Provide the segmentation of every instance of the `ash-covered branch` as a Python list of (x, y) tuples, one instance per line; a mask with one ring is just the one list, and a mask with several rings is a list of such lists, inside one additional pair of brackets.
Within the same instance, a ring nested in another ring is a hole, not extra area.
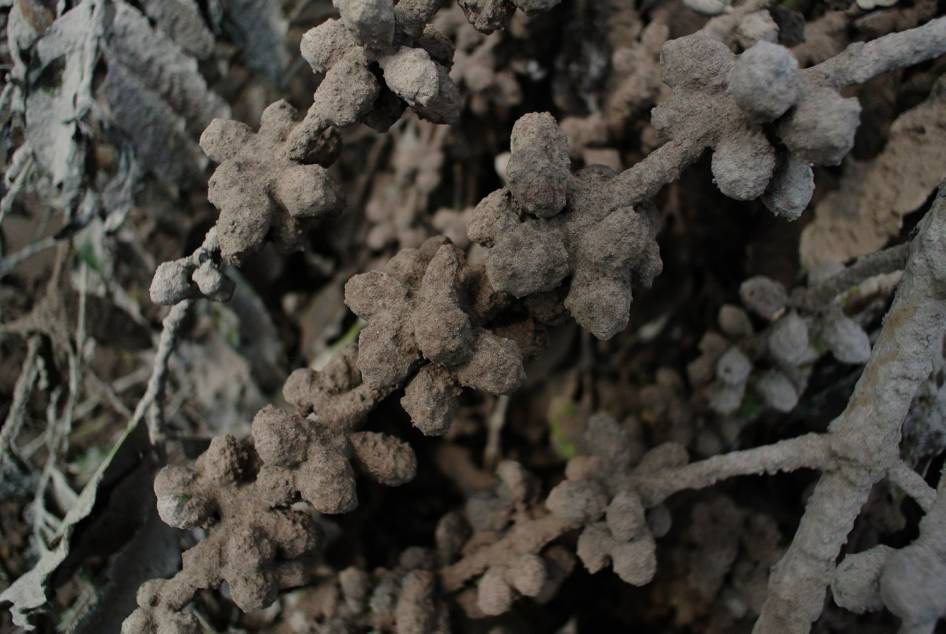
[(837, 557), (872, 487), (897, 463), (901, 426), (920, 383), (928, 378), (934, 356), (940, 348), (946, 321), (946, 188), (942, 188), (911, 246), (911, 253), (904, 276), (871, 356), (844, 412), (830, 424), (831, 446), (838, 459), (836, 469), (822, 476), (808, 501), (804, 515), (790, 547), (773, 572), (765, 605), (754, 630), (758, 634), (805, 634), (821, 613), (827, 584)]

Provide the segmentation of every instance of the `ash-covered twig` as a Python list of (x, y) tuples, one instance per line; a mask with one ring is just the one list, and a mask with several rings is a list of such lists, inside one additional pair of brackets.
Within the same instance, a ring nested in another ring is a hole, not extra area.
[(770, 578), (768, 597), (754, 631), (758, 634), (805, 634), (822, 611), (825, 589), (836, 559), (871, 489), (899, 460), (898, 450), (901, 426), (920, 383), (927, 379), (932, 365), (932, 356), (939, 351), (946, 322), (946, 190), (944, 186), (913, 242), (906, 270), (871, 357), (845, 410), (829, 427), (832, 451), (837, 455), (837, 468), (821, 477), (806, 505), (806, 510), (791, 545)]
[(163, 412), (163, 402), (170, 357), (174, 350), (182, 327), (194, 302), (193, 300), (183, 300), (172, 307), (163, 321), (163, 328), (153, 362), (151, 374), (144, 394), (137, 404), (132, 419), (133, 424), (140, 421), (147, 415), (149, 435), (152, 445), (158, 447), (163, 443), (166, 433)]
[(878, 275), (903, 270), (910, 253), (910, 244), (906, 243), (888, 248), (860, 258), (848, 267), (800, 293), (792, 299), (793, 303), (810, 310), (822, 310), (838, 296), (870, 278)]

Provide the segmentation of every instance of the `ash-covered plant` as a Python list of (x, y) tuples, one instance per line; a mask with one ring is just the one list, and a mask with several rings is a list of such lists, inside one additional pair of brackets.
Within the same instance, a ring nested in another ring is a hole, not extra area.
[[(475, 261), (444, 237), (403, 250), (377, 269), (352, 276), (345, 286), (345, 302), (365, 324), (356, 342), (340, 352), (322, 370), (300, 369), (287, 380), (284, 393), (291, 410), (263, 409), (253, 423), (252, 441), (217, 440), (195, 467), (167, 467), (156, 483), (163, 517), (180, 526), (212, 521), (208, 538), (190, 551), (176, 580), (150, 585), (126, 631), (181, 622), (180, 610), (197, 589), (227, 582), (233, 597), (244, 608), (263, 607), (284, 586), (304, 583), (289, 571), (317, 548), (315, 536), (290, 542), (276, 523), (230, 529), (208, 466), (226, 444), (237, 493), (224, 497), (260, 505), (259, 517), (287, 518), (298, 501), (321, 513), (347, 513), (357, 505), (355, 471), (393, 487), (413, 479), (417, 461), (410, 446), (383, 433), (359, 431), (375, 406), (395, 392), (417, 429), (436, 436), (448, 432), (463, 389), (508, 395), (525, 383), (525, 361), (542, 347), (543, 334), (569, 316), (596, 337), (608, 340), (627, 327), (632, 299), (660, 275), (659, 217), (648, 199), (711, 148), (714, 181), (722, 193), (737, 200), (761, 199), (774, 214), (796, 220), (814, 191), (812, 164), (837, 164), (851, 150), (861, 108), (839, 88), (940, 53), (943, 19), (857, 47), (804, 71), (788, 49), (762, 40), (739, 55), (707, 32), (668, 41), (660, 52), (663, 77), (672, 92), (654, 111), (653, 124), (668, 140), (653, 153), (621, 174), (599, 165), (572, 172), (568, 140), (550, 113), (526, 114), (513, 126), (504, 187), (484, 198), (470, 215), (467, 237), (483, 249)], [(863, 329), (837, 306), (812, 306), (813, 297), (835, 297), (827, 290), (792, 295), (766, 277), (748, 280), (741, 289), (742, 304), (769, 325), (757, 333), (746, 311), (731, 305), (720, 312), (720, 334), (703, 340), (701, 360), (690, 367), (691, 381), (710, 385), (712, 409), (726, 414), (737, 409), (750, 382), (770, 407), (787, 412), (797, 403), (819, 343), (842, 363), (867, 363), (849, 406), (827, 431), (691, 462), (684, 447), (671, 443), (645, 449), (608, 416), (589, 420), (581, 454), (568, 462), (563, 480), (543, 494), (537, 480), (514, 461), (501, 463), (496, 491), (469, 499), (464, 511), (446, 516), (437, 530), (437, 554), (407, 554), (393, 571), (342, 571), (337, 580), (344, 605), (323, 615), (328, 630), (369, 625), (387, 632), (444, 631), (445, 606), (455, 600), (472, 619), (505, 614), (520, 597), (548, 601), (578, 559), (592, 573), (609, 566), (624, 583), (646, 585), (657, 574), (657, 548), (671, 521), (664, 503), (676, 491), (706, 487), (731, 476), (814, 468), (824, 474), (797, 535), (771, 577), (768, 598), (759, 605), (758, 632), (804, 632), (815, 618), (849, 524), (823, 523), (837, 505), (853, 520), (862, 495), (877, 479), (890, 478), (930, 509), (932, 495), (898, 459), (894, 437), (909, 405), (909, 390), (923, 375), (915, 371), (931, 353), (916, 329), (941, 336), (944, 205), (938, 202), (910, 249), (901, 289), (873, 350)], [(341, 20), (325, 22), (304, 37), (303, 55), (323, 78), (309, 112), (301, 120), (285, 105), (271, 105), (257, 135), (239, 124), (215, 121), (204, 135), (203, 147), (222, 164), (211, 182), (211, 196), (221, 213), (216, 229), (221, 259), (235, 261), (266, 239), (295, 248), (309, 218), (336, 211), (340, 201), (322, 167), (335, 157), (336, 129), (362, 122), (385, 129), (407, 106), (433, 122), (454, 120), (458, 102), (448, 73), (450, 49), (427, 27), (437, 3), (338, 0)], [(896, 597), (903, 569), (906, 556), (870, 559), (884, 601), (909, 624), (934, 622), (938, 610)], [(859, 609), (880, 604), (851, 578), (852, 563), (838, 571), (839, 603)], [(242, 551), (239, 566), (252, 566), (252, 576), (234, 569), (227, 550), (241, 531), (258, 531), (260, 546)], [(503, 4), (484, 14), (461, 2), (477, 27), (497, 25)], [(200, 285), (200, 258), (179, 264)], [(877, 392), (904, 386), (876, 407)], [(183, 283), (171, 300), (197, 294)], [(210, 573), (203, 551), (214, 550)], [(755, 365), (769, 368), (749, 381)], [(204, 283), (203, 294), (221, 294)]]
[[(418, 475), (418, 454), (378, 412), (397, 400), (414, 427), (427, 437), (451, 434), (466, 395), (498, 403), (527, 385), (531, 367), (562, 329), (577, 328), (603, 342), (618, 337), (631, 323), (631, 307), (662, 275), (660, 192), (709, 151), (714, 186), (732, 201), (758, 201), (780, 220), (798, 220), (815, 194), (815, 167), (839, 165), (853, 149), (862, 107), (847, 88), (946, 54), (946, 17), (849, 47), (808, 68), (762, 29), (733, 47), (732, 31), (746, 25), (726, 15), (728, 3), (687, 3), (717, 16), (695, 33), (671, 39), (669, 27), (650, 28), (637, 54), (646, 60), (660, 44), (659, 71), (666, 90), (648, 84), (641, 103), (657, 100), (650, 122), (661, 144), (623, 172), (595, 163), (573, 170), (572, 157), (580, 153), (551, 112), (524, 113), (512, 126), (502, 188), (483, 197), (467, 215), (464, 239), (432, 236), (348, 277), (341, 291), (359, 332), (320, 366), (295, 369), (283, 385), (284, 404), (260, 409), (246, 438), (219, 435), (195, 461), (164, 466), (154, 484), (160, 518), (174, 527), (199, 531), (176, 576), (146, 582), (122, 632), (198, 632), (202, 626), (190, 606), (204, 589), (222, 589), (243, 612), (264, 609), (290, 588), (314, 584), (334, 598), (318, 612), (315, 631), (448, 632), (451, 618), (504, 618), (522, 601), (550, 602), (579, 562), (590, 574), (608, 569), (624, 583), (645, 587), (659, 574), (660, 548), (673, 523), (670, 499), (681, 491), (705, 489), (733, 477), (809, 470), (819, 474), (797, 531), (784, 552), (772, 546), (773, 521), (754, 519), (722, 502), (701, 506), (692, 514), (760, 525), (769, 547), (745, 556), (750, 568), (732, 579), (759, 634), (807, 633), (822, 612), (829, 583), (837, 605), (858, 612), (886, 607), (902, 620), (904, 632), (930, 632), (946, 609), (941, 590), (943, 486), (934, 491), (899, 455), (901, 428), (919, 384), (927, 379), (946, 329), (946, 189), (941, 191), (909, 240), (872, 263), (857, 263), (822, 282), (790, 291), (767, 277), (752, 277), (739, 288), (741, 306), (725, 305), (687, 372), (690, 384), (719, 416), (735, 414), (750, 393), (778, 412), (791, 412), (804, 396), (815, 362), (829, 352), (841, 363), (864, 366), (850, 401), (826, 429), (696, 460), (678, 442), (648, 443), (639, 425), (623, 424), (605, 413), (586, 418), (561, 472), (540, 477), (515, 460), (499, 460), (490, 483), (440, 519), (427, 548), (408, 548), (387, 568), (318, 565), (324, 546), (323, 517), (351, 513), (359, 506), (359, 487), (404, 486)], [(451, 73), (454, 44), (430, 25), (442, 3), (436, 0), (334, 0), (339, 15), (304, 33), (301, 53), (320, 80), (305, 114), (280, 99), (265, 109), (258, 128), (217, 118), (203, 131), (200, 146), (216, 165), (207, 192), (218, 218), (194, 254), (158, 266), (150, 289), (153, 300), (176, 309), (202, 297), (226, 302), (234, 290), (222, 267), (243, 264), (268, 243), (288, 252), (304, 248), (311, 228), (323, 228), (346, 207), (334, 165), (342, 154), (342, 133), (361, 123), (384, 133), (409, 109), (433, 124), (457, 124), (463, 97)], [(883, 480), (895, 485), (925, 512), (917, 540), (897, 551), (881, 546), (837, 560), (872, 487)], [(903, 269), (892, 303), (873, 342), (866, 331), (883, 310), (851, 315), (841, 296), (868, 276)], [(473, 28), (488, 32), (553, 8), (557, 1), (458, 1)], [(713, 596), (729, 568), (692, 583)], [(747, 590), (747, 580), (768, 586), (764, 598)], [(909, 592), (917, 578), (930, 584), (928, 593)]]

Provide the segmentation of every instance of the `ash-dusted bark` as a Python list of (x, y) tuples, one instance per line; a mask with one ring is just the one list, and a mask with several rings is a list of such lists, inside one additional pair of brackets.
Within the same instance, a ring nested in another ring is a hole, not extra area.
[(901, 426), (920, 383), (929, 376), (933, 356), (939, 349), (946, 324), (946, 188), (942, 188), (914, 241), (904, 276), (868, 363), (845, 410), (829, 427), (831, 447), (837, 466), (822, 476), (807, 504), (805, 513), (791, 545), (770, 578), (768, 598), (754, 630), (756, 634), (805, 634), (822, 611), (826, 587), (838, 555), (873, 485), (886, 475), (888, 469), (897, 463)]

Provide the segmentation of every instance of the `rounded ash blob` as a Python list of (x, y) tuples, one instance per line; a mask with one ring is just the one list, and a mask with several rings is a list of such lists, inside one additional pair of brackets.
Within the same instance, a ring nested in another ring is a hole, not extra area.
[(744, 130), (724, 137), (716, 146), (712, 157), (711, 168), (715, 183), (723, 194), (733, 199), (747, 201), (756, 199), (764, 194), (775, 169), (776, 159), (775, 151), (763, 133), (757, 130)]
[(755, 388), (767, 405), (777, 411), (785, 413), (792, 411), (798, 403), (800, 397), (798, 390), (785, 374), (779, 371), (771, 370), (764, 374), (756, 381)]
[(798, 62), (789, 50), (782, 46), (765, 41), (760, 41), (739, 56), (730, 73), (728, 90), (741, 108), (758, 116), (764, 120), (773, 120), (781, 116), (797, 102), (799, 89), (799, 69)]
[(810, 342), (808, 325), (805, 319), (796, 313), (791, 312), (776, 322), (772, 329), (768, 342), (769, 351), (774, 359), (788, 366), (796, 366), (813, 360), (814, 355)]
[(855, 135), (859, 123), (861, 107), (856, 97), (845, 98), (830, 88), (803, 83), (798, 104), (778, 126), (778, 134), (789, 150), (803, 161), (819, 165), (838, 165), (853, 147)]
[(862, 327), (850, 318), (842, 314), (835, 314), (830, 316), (822, 326), (821, 331), (822, 337), (836, 359), (842, 363), (857, 364), (866, 363), (870, 357), (871, 349), (870, 339)]

